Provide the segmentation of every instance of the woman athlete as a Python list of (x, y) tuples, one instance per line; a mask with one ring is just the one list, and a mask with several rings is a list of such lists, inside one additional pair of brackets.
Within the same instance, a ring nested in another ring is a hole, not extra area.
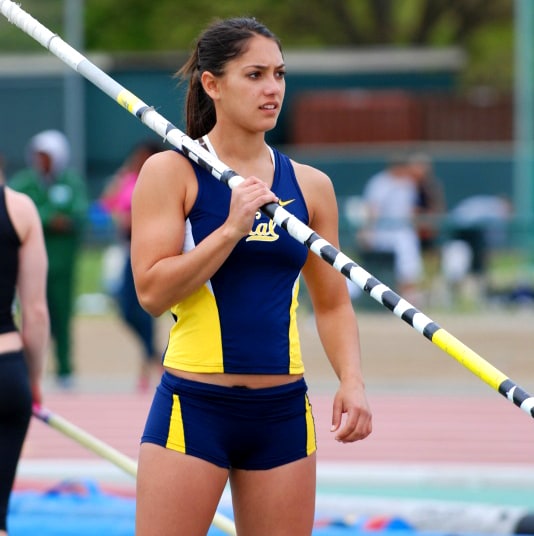
[(187, 102), (187, 132), (246, 180), (232, 191), (174, 149), (152, 156), (144, 164), (133, 195), (132, 234), (132, 265), (140, 303), (155, 317), (170, 309), (174, 319), (164, 357), (165, 371), (156, 392), (141, 441), (137, 485), (136, 535), (206, 535), (226, 484), (230, 483), (236, 527), (240, 536), (309, 536), (313, 529), (316, 474), (315, 430), (305, 382), (296, 318), (299, 279), (302, 274), (310, 294), (320, 337), (339, 382), (332, 410), (332, 432), (337, 441), (348, 443), (363, 439), (371, 432), (371, 418), (361, 372), (358, 328), (344, 277), (273, 223), (258, 210), (266, 203), (278, 202), (334, 245), (338, 244), (337, 205), (332, 183), (321, 171), (295, 162), (265, 143), (265, 133), (275, 127), (284, 99), (286, 66), (278, 39), (256, 19), (240, 18), (215, 22), (202, 33), (190, 58), (178, 74), (189, 79)]

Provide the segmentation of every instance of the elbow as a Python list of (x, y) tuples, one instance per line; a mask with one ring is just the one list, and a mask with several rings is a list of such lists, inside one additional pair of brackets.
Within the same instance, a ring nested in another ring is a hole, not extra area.
[(147, 313), (154, 317), (158, 317), (168, 310), (168, 305), (162, 292), (161, 285), (157, 277), (151, 277), (149, 273), (136, 273), (134, 266), (134, 278), (135, 290), (139, 304)]
[(169, 308), (160, 301), (153, 293), (148, 292), (144, 292), (138, 291), (137, 294), (139, 303), (143, 309), (153, 317), (159, 317)]
[(160, 316), (168, 310), (168, 308), (164, 307), (159, 307), (155, 304), (145, 303), (140, 302), (142, 307), (147, 313), (156, 318)]
[(27, 333), (29, 329), (33, 331), (38, 330), (44, 333), (48, 333), (50, 329), (50, 320), (48, 308), (45, 302), (32, 304), (31, 307), (22, 308), (22, 329), (23, 333)]
[(31, 322), (48, 328), (50, 324), (49, 312), (47, 303), (44, 301), (33, 304), (29, 312), (28, 316), (31, 316)]

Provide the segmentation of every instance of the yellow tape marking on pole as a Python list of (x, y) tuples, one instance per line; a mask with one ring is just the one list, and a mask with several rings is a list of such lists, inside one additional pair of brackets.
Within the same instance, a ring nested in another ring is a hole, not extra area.
[(499, 387), (503, 381), (508, 380), (508, 377), (485, 360), (478, 354), (472, 350), (444, 329), (441, 328), (436, 331), (432, 337), (432, 342), (454, 358), (460, 363), (496, 390), (499, 391)]
[(117, 101), (123, 108), (127, 109), (130, 113), (134, 114), (136, 108), (138, 104), (142, 103), (142, 101), (132, 93), (126, 89), (121, 91), (117, 97)]

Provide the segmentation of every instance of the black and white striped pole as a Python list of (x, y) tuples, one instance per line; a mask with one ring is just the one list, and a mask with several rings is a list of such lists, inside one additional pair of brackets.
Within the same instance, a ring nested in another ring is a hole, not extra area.
[[(361, 289), (452, 357), (478, 377), (532, 417), (534, 417), (534, 398), (504, 374), (380, 281), (290, 213), (283, 207), (274, 202), (262, 207), (262, 211), (300, 243), (308, 247), (310, 251), (320, 257), (353, 282)], [(244, 179), (136, 96), (113, 79), (55, 34), (49, 30), (10, 0), (0, 0), (0, 10), (8, 20), (29, 35), (65, 63), (99, 88), (148, 127), (181, 151), (190, 159), (208, 171), (216, 178), (232, 188), (240, 184)]]

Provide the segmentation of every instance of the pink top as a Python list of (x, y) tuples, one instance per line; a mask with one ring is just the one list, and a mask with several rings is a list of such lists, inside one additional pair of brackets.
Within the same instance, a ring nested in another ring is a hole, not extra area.
[(102, 206), (111, 213), (128, 214), (131, 212), (131, 201), (135, 185), (137, 178), (137, 174), (133, 172), (127, 172), (122, 178), (117, 192), (111, 195), (104, 197), (101, 201)]

